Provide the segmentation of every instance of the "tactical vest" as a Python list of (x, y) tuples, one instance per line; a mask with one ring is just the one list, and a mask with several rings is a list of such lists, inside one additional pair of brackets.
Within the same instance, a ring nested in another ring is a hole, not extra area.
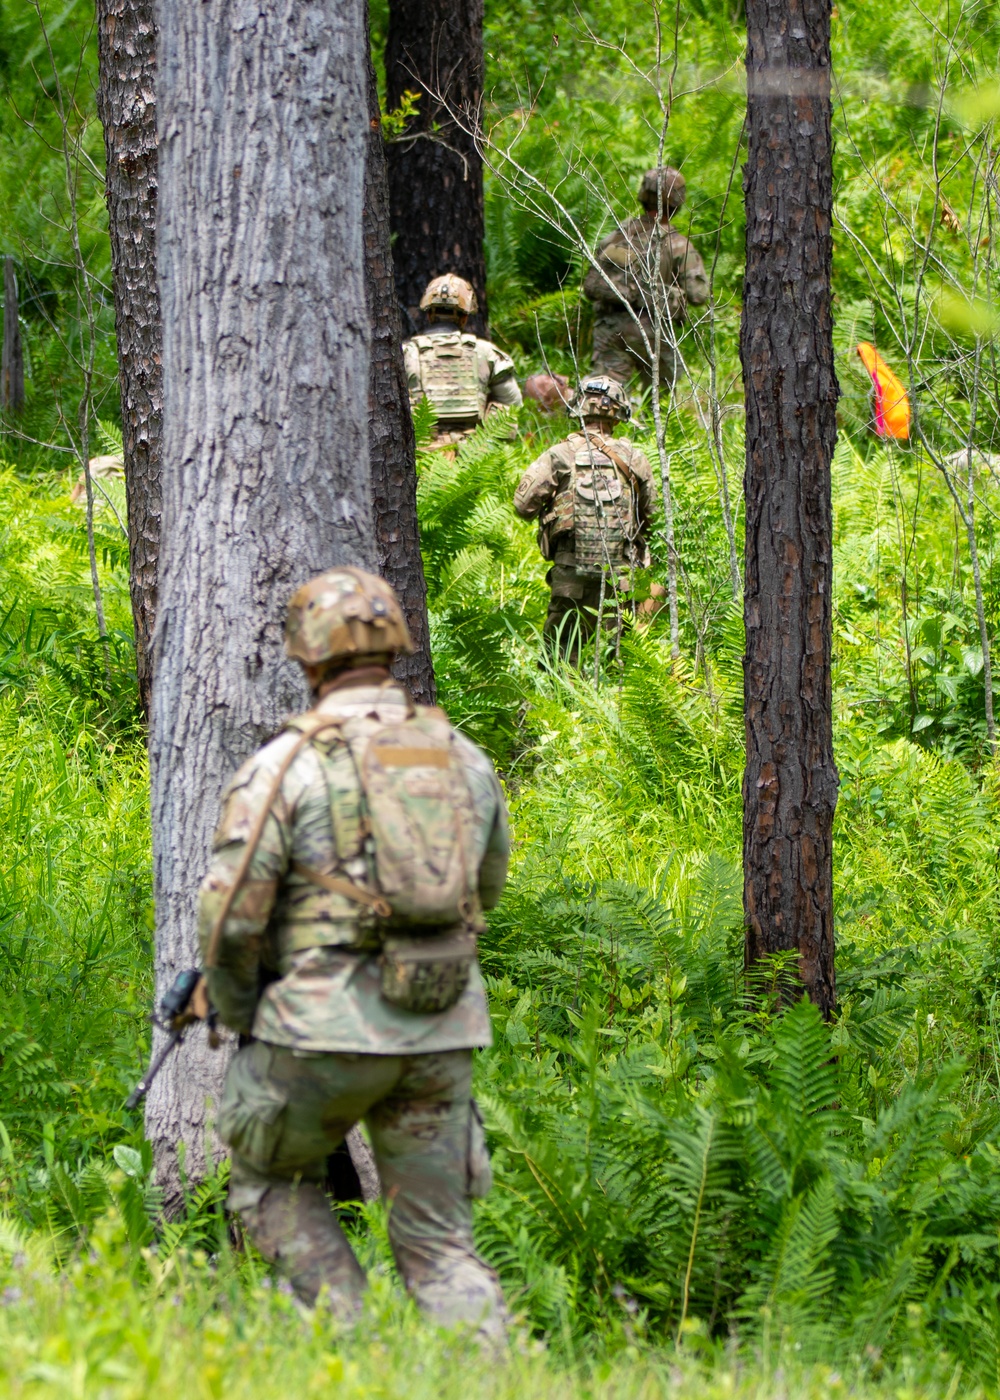
[(573, 468), (567, 488), (557, 494), (543, 523), (552, 539), (559, 535), (572, 536), (574, 543), (574, 569), (582, 576), (599, 578), (606, 570), (615, 570), (635, 561), (638, 526), (635, 492), (607, 454), (581, 439), (574, 457)]
[(459, 420), (484, 419), (486, 406), (486, 391), (480, 380), (477, 338), (473, 335), (456, 331), (438, 335), (417, 335), (412, 342), (419, 354), (419, 368), (421, 388), (434, 409), (440, 425)]
[(324, 756), (338, 866), (338, 874), (293, 864), (294, 873), (373, 912), (379, 919), (381, 994), (394, 1005), (418, 1013), (436, 1013), (453, 1005), (467, 985), (476, 950), (476, 936), (483, 926), (479, 901), (475, 835), (476, 817), (464, 767), (454, 747), (454, 734), (445, 715), (435, 708), (415, 707), (407, 718), (386, 723), (376, 714), (331, 720), (330, 728), (309, 740)]

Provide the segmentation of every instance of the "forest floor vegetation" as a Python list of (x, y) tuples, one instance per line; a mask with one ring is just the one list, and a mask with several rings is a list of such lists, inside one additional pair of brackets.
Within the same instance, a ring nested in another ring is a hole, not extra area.
[[(148, 1394), (190, 1378), (201, 1394), (267, 1394), (293, 1374), (309, 1394), (328, 1377), (364, 1393), (448, 1394), (475, 1375), (479, 1394), (709, 1395), (995, 1393), (1000, 1342), (1000, 1054), (994, 860), (1000, 841), (997, 770), (982, 758), (965, 633), (972, 627), (949, 532), (931, 528), (940, 501), (915, 479), (919, 466), (842, 441), (837, 458), (837, 745), (842, 777), (837, 846), (840, 1013), (828, 1027), (806, 1002), (783, 1012), (777, 994), (791, 970), (775, 963), (748, 985), (743, 975), (739, 860), (741, 745), (738, 613), (722, 609), (697, 663), (671, 660), (663, 615), (607, 640), (601, 679), (546, 658), (539, 636), (546, 594), (532, 529), (514, 518), (509, 500), (520, 470), (560, 424), (525, 421), (526, 438), (511, 448), (502, 422), (482, 431), (455, 459), (422, 457), (420, 499), (441, 702), (498, 761), (511, 803), (517, 849), (510, 886), (483, 942), (496, 1044), (479, 1058), (476, 1083), (492, 1145), (496, 1188), (477, 1208), (477, 1239), (501, 1275), (524, 1340), (499, 1370), (459, 1339), (422, 1334), (393, 1280), (378, 1211), (353, 1221), (374, 1276), (372, 1314), (357, 1336), (338, 1338), (323, 1314), (305, 1321), (252, 1254), (234, 1252), (220, 1215), (225, 1172), (192, 1189), (185, 1217), (163, 1225), (140, 1118), (121, 1106), (147, 1055), (152, 923), (144, 762), (124, 641), (109, 679), (89, 629), (85, 539), (66, 476), (5, 477), (0, 502), (3, 598), (0, 968), (0, 1155), (3, 1159), (0, 1316), (10, 1393)], [(935, 714), (936, 744), (911, 738), (895, 594), (884, 577), (896, 490), (926, 523), (921, 705)], [(126, 636), (127, 598), (122, 558), (107, 550), (102, 573), (113, 628)], [(676, 483), (687, 510), (712, 484), (694, 454)], [(676, 414), (677, 462), (683, 463), (684, 413)]]

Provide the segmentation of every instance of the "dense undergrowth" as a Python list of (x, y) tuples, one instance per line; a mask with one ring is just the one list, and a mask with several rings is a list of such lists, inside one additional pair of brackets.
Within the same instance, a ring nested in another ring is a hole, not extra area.
[[(891, 479), (884, 452), (862, 456), (844, 439), (837, 455), (838, 634), (837, 744), (843, 779), (837, 836), (840, 1015), (827, 1029), (806, 1004), (779, 1015), (771, 993), (788, 968), (767, 968), (749, 988), (742, 975), (739, 850), (739, 650), (732, 616), (724, 615), (702, 670), (669, 660), (662, 619), (624, 632), (619, 670), (609, 644), (604, 683), (545, 660), (537, 637), (545, 595), (531, 530), (511, 515), (510, 487), (553, 423), (513, 448), (486, 430), (457, 459), (423, 458), (421, 500), (442, 701), (496, 756), (511, 796), (518, 847), (513, 880), (483, 945), (497, 1044), (479, 1059), (478, 1084), (493, 1147), (498, 1187), (479, 1209), (477, 1232), (527, 1330), (590, 1374), (610, 1351), (606, 1394), (675, 1384), (651, 1357), (679, 1336), (692, 1386), (707, 1358), (747, 1357), (746, 1386), (761, 1384), (752, 1357), (911, 1377), (915, 1385), (958, 1374), (995, 1387), (1000, 1337), (1000, 1139), (995, 854), (1000, 836), (993, 764), (979, 759), (976, 705), (938, 710), (949, 723), (934, 748), (906, 737), (898, 621), (885, 579), (851, 561), (892, 557), (879, 538), (879, 489)], [(40, 1384), (70, 1364), (36, 1308), (95, 1328), (86, 1374), (135, 1378), (190, 1352), (191, 1330), (211, 1299), (220, 1319), (197, 1344), (199, 1373), (225, 1377), (283, 1304), (261, 1294), (261, 1266), (232, 1255), (217, 1218), (221, 1180), (193, 1192), (189, 1218), (159, 1233), (139, 1121), (120, 1107), (145, 1054), (150, 920), (143, 750), (122, 709), (130, 685), (126, 653), (116, 654), (110, 688), (99, 655), (73, 643), (88, 621), (81, 525), (61, 479), (24, 486), (9, 474), (2, 497), (5, 598), (32, 576), (37, 609), (15, 613), (0, 714), (5, 739), (2, 1077), (4, 1191), (11, 1232), (3, 1243), (9, 1343)], [(402, 1365), (413, 1323), (398, 1315), (381, 1258), (380, 1362), (355, 1341), (331, 1354), (329, 1333), (316, 1324), (302, 1377), (344, 1364), (361, 1387), (377, 1368)], [(940, 501), (925, 497), (927, 585), (952, 578), (952, 534), (931, 528)], [(127, 1273), (129, 1329), (90, 1309), (107, 1270)], [(927, 651), (920, 693), (929, 713), (948, 657)], [(528, 1349), (518, 1387), (556, 1384)], [(124, 614), (123, 572), (109, 561), (104, 584)], [(916, 464), (898, 461), (896, 480), (914, 503)], [(956, 631), (969, 605), (960, 588), (947, 598)], [(444, 1362), (428, 1341), (428, 1387)], [(145, 1361), (134, 1349), (144, 1327), (154, 1334)]]
[[(0, 213), (30, 241), (29, 412), (5, 437), (0, 509), (0, 1384), (11, 1394), (308, 1393), (658, 1396), (1000, 1393), (1000, 770), (986, 743), (984, 660), (964, 531), (945, 480), (923, 449), (874, 442), (852, 339), (892, 335), (863, 259), (850, 257), (850, 228), (880, 236), (874, 178), (846, 137), (861, 113), (879, 162), (921, 207), (933, 114), (896, 91), (933, 76), (935, 33), (948, 7), (892, 15), (841, 0), (834, 37), (843, 86), (839, 144), (838, 371), (846, 392), (835, 464), (835, 732), (841, 787), (836, 833), (838, 1017), (825, 1027), (806, 1003), (781, 1012), (775, 992), (795, 971), (780, 961), (743, 976), (741, 911), (742, 631), (719, 504), (720, 466), (738, 478), (742, 447), (735, 353), (742, 227), (727, 194), (742, 114), (739, 93), (724, 82), (677, 104), (671, 153), (689, 173), (691, 234), (716, 262), (716, 326), (687, 334), (692, 379), (667, 419), (667, 441), (681, 564), (681, 658), (671, 660), (664, 612), (608, 638), (596, 688), (592, 652), (578, 672), (545, 656), (539, 637), (547, 593), (532, 530), (509, 505), (520, 471), (564, 426), (523, 409), (514, 445), (496, 420), (458, 455), (422, 454), (419, 499), (441, 702), (496, 759), (511, 802), (517, 848), (509, 888), (483, 942), (496, 1041), (476, 1067), (498, 1184), (476, 1212), (479, 1244), (500, 1271), (520, 1329), (512, 1361), (500, 1369), (458, 1339), (423, 1331), (394, 1284), (378, 1210), (350, 1217), (374, 1289), (360, 1333), (341, 1338), (323, 1314), (304, 1322), (252, 1253), (235, 1250), (220, 1217), (225, 1172), (191, 1189), (186, 1218), (163, 1226), (139, 1119), (121, 1106), (147, 1052), (152, 921), (144, 751), (135, 706), (124, 548), (114, 511), (101, 505), (96, 523), (109, 642), (97, 639), (81, 511), (70, 503), (59, 407), (72, 392), (72, 338), (50, 332), (72, 318), (56, 199), (38, 213), (53, 167), (5, 113), (0, 128)], [(607, 55), (588, 70), (571, 44), (573, 16), (522, 12), (495, 3), (488, 18), (497, 108), (516, 99), (499, 36), (536, 83), (548, 65), (552, 86), (527, 137), (533, 161), (550, 160), (565, 126), (615, 180), (622, 206), (649, 150), (639, 102)], [(524, 371), (586, 354), (586, 320), (574, 321), (574, 258), (491, 184), (487, 193), (494, 324)], [(953, 448), (969, 426), (962, 346), (929, 337), (923, 371), (943, 388), (927, 418), (937, 449)], [(732, 16), (692, 0), (683, 37), (687, 78), (740, 52)], [(992, 469), (977, 478), (977, 537), (988, 631), (1000, 621)], [(972, 83), (997, 46), (995, 6), (964, 5), (961, 85)], [(22, 111), (36, 54), (22, 16), (0, 28), (4, 79)], [(66, 70), (76, 73), (86, 28), (73, 6), (51, 6)], [(714, 344), (719, 432), (709, 445), (712, 386), (705, 356)], [(635, 431), (654, 457), (648, 404)], [(934, 266), (963, 270), (957, 243)], [(994, 445), (986, 410), (975, 444)], [(95, 233), (97, 276), (107, 247)]]

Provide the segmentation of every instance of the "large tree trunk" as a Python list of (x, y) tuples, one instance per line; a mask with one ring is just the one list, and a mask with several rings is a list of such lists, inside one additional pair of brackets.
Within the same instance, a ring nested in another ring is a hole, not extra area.
[(99, 89), (98, 106), (106, 140), (106, 194), (109, 216), (120, 383), (129, 539), (131, 600), (134, 620), (139, 696), (144, 715), (149, 716), (152, 680), (152, 645), (156, 606), (161, 507), (160, 459), (162, 418), (161, 322), (156, 270), (157, 149), (155, 99), (156, 39), (154, 0), (98, 0)]
[(832, 826), (838, 783), (832, 748), (831, 694), (832, 542), (830, 465), (836, 435), (835, 408), (838, 392), (833, 359), (831, 302), (832, 198), (830, 75), (830, 0), (746, 0), (748, 35), (748, 154), (744, 182), (747, 222), (741, 349), (746, 400), (745, 694), (747, 758), (743, 789), (746, 963), (783, 950), (798, 950), (798, 972), (810, 996), (827, 1016), (835, 1004), (832, 880)]
[[(368, 345), (362, 228), (368, 119), (365, 19), (363, 0), (274, 0), (249, 6), (238, 0), (160, 0), (158, 91), (161, 184), (159, 264), (164, 333), (163, 543), (150, 747), (157, 937), (156, 972), (159, 992), (179, 969), (196, 961), (195, 905), (223, 783), (289, 712), (307, 700), (298, 668), (283, 658), (283, 617), (291, 591), (315, 573), (340, 563), (375, 567), (368, 454)], [(204, 1134), (218, 1101), (225, 1056), (211, 1056), (201, 1036), (191, 1036), (148, 1097), (147, 1128), (169, 1205), (179, 1200), (175, 1147), (185, 1141), (187, 1173), (197, 1176), (210, 1149)]]
[(436, 275), (454, 271), (472, 283), (479, 302), (479, 316), (470, 319), (470, 328), (485, 334), (487, 323), (482, 162), (471, 137), (456, 124), (451, 113), (476, 113), (483, 93), (483, 0), (390, 0), (388, 33), (385, 58), (388, 109), (396, 110), (406, 89), (420, 94), (419, 111), (403, 139), (388, 146), (389, 185), (396, 283), (406, 334), (412, 334), (420, 323), (419, 302), (427, 282)]
[(368, 70), (369, 130), (365, 185), (364, 224), (366, 291), (372, 340), (369, 389), (369, 442), (375, 530), (380, 572), (398, 593), (417, 652), (412, 657), (399, 657), (393, 671), (406, 684), (419, 704), (434, 704), (435, 689), (427, 613), (426, 586), (420, 549), (416, 496), (415, 443), (401, 344), (399, 309), (394, 288), (385, 151), (381, 129), (377, 83), (369, 51)]

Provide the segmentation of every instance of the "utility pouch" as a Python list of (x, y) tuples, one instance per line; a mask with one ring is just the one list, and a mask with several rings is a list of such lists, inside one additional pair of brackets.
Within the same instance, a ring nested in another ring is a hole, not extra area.
[(381, 995), (389, 1003), (401, 1009), (420, 1014), (434, 1014), (448, 1010), (458, 1001), (468, 984), (476, 954), (476, 937), (473, 931), (464, 931), (420, 937), (403, 934), (386, 934), (379, 962)]

